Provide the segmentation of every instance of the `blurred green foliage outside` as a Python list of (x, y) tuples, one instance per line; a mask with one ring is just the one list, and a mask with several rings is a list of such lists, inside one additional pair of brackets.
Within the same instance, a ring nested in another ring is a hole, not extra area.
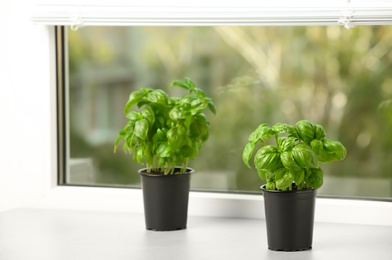
[[(351, 180), (365, 180), (364, 188), (351, 190), (347, 195), (374, 197), (392, 197), (392, 26), (363, 26), (347, 30), (342, 27), (91, 27), (81, 28), (77, 31), (68, 30), (69, 100), (70, 158), (93, 158), (93, 178), (90, 185), (115, 185), (132, 186), (140, 183), (137, 171), (141, 166), (133, 162), (131, 157), (120, 150), (113, 155), (113, 144), (118, 132), (125, 122), (123, 107), (131, 90), (143, 87), (161, 88), (166, 90), (170, 82), (188, 76), (215, 101), (218, 111), (216, 116), (211, 115), (211, 134), (199, 157), (189, 164), (204, 176), (193, 188), (200, 189), (247, 192), (258, 191), (261, 184), (254, 169), (250, 170), (242, 163), (241, 154), (248, 136), (259, 124), (266, 122), (272, 125), (278, 122), (286, 122), (292, 124), (301, 119), (306, 119), (325, 126), (328, 137), (339, 140), (347, 147), (348, 155), (344, 161), (322, 166), (326, 177), (333, 179), (346, 178), (346, 182), (326, 182), (326, 195), (342, 195), (340, 191), (334, 192), (332, 185), (348, 185), (339, 190), (350, 189)], [(384, 192), (378, 193), (382, 184)], [(75, 172), (70, 174), (84, 174)]]

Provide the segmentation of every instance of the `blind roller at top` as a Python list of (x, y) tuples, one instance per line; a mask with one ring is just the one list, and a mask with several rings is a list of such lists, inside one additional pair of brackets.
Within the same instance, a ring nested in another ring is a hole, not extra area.
[(359, 25), (378, 25), (392, 24), (392, 1), (380, 0), (365, 1), (361, 0), (351, 0), (307, 1), (303, 0), (293, 1), (286, 0), (256, 1), (247, 0), (237, 1), (207, 1), (203, 0), (195, 1), (177, 1), (173, 0), (165, 1), (152, 0), (148, 1), (123, 1), (119, 0), (107, 1), (73, 1), (58, 0), (45, 3), (39, 3), (34, 6), (32, 17), (32, 21), (39, 24), (54, 25), (88, 26), (93, 25), (118, 25), (122, 26), (133, 25), (254, 25), (342, 25), (348, 27)]

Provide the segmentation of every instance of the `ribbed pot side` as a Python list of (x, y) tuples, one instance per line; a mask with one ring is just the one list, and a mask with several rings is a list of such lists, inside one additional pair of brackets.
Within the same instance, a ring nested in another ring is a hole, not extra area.
[(190, 177), (194, 170), (188, 167), (185, 174), (166, 175), (147, 174), (145, 169), (139, 170), (143, 194), (146, 229), (148, 230), (163, 231), (169, 231), (186, 229), (187, 225), (188, 207), (190, 184)]
[(276, 251), (300, 251), (312, 249), (315, 202), (317, 190), (313, 189), (309, 189), (298, 191), (276, 191), (266, 190), (265, 185), (261, 188), (263, 192), (265, 208), (265, 214), (267, 230), (268, 249)]

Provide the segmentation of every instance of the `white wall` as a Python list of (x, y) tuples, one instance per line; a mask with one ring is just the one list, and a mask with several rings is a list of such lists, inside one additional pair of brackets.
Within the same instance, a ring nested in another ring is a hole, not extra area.
[(50, 187), (50, 183), (46, 183), (48, 178), (43, 178), (45, 174), (51, 174), (53, 150), (51, 139), (51, 132), (53, 128), (51, 124), (51, 105), (50, 76), (49, 57), (48, 27), (35, 25), (30, 21), (31, 3), (27, 0), (0, 0), (0, 211), (2, 211), (21, 206), (31, 206)]

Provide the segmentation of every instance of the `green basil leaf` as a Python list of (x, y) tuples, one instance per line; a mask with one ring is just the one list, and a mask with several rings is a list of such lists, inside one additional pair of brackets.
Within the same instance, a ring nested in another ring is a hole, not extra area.
[(199, 138), (204, 142), (208, 139), (209, 133), (209, 123), (207, 119), (204, 114), (199, 114), (193, 117), (193, 119), (192, 123), (191, 123), (189, 128), (190, 132), (190, 136), (193, 138)]
[(153, 139), (153, 143), (155, 143), (166, 142), (167, 140), (165, 132), (160, 129), (157, 129), (156, 133), (154, 135), (152, 141)]
[(166, 157), (171, 157), (172, 152), (169, 144), (167, 143), (162, 143), (158, 146), (157, 150), (157, 154), (159, 157), (168, 158)]
[(142, 164), (143, 164), (143, 149), (139, 149), (141, 148), (137, 149), (135, 153), (133, 154), (133, 158), (137, 163)]
[(280, 168), (275, 172), (275, 176), (276, 188), (280, 190), (286, 190), (290, 188), (294, 180), (294, 176), (292, 172), (287, 169), (283, 167), (281, 168)]
[(142, 117), (143, 117), (148, 121), (150, 125), (153, 125), (155, 121), (155, 117), (153, 109), (150, 107), (146, 107), (140, 112), (142, 113), (140, 113)]
[(302, 140), (309, 145), (312, 140), (313, 140), (315, 135), (314, 132), (313, 124), (307, 120), (301, 120), (296, 123), (296, 125), (299, 137)]
[(292, 150), (292, 149), (296, 144), (297, 138), (291, 136), (289, 137), (282, 137), (278, 138), (278, 140), (279, 146), (282, 151), (288, 151)]
[(266, 187), (267, 190), (275, 190), (276, 188), (275, 181), (269, 181), (271, 182), (267, 182)]
[(265, 182), (267, 178), (267, 171), (262, 169), (257, 169), (257, 172), (260, 179)]
[(124, 137), (123, 135), (119, 135), (116, 140), (115, 142), (114, 149), (114, 153), (115, 153), (120, 142)]
[(187, 82), (185, 83), (189, 86), (190, 90), (193, 90), (195, 88), (194, 83), (189, 77), (185, 77), (184, 82)]
[(318, 157), (324, 150), (324, 144), (321, 140), (315, 139), (313, 140), (312, 140), (310, 144), (311, 148), (316, 154)]
[(251, 168), (249, 161), (253, 154), (254, 150), (256, 144), (251, 142), (248, 142), (243, 151), (242, 156), (243, 161), (248, 168)]
[(324, 140), (325, 136), (326, 138), (326, 133), (324, 128), (322, 128), (324, 127), (318, 124), (314, 124), (316, 125), (313, 125), (315, 134), (315, 137), (313, 138), (320, 140)]
[(303, 143), (299, 143), (301, 144), (298, 144), (293, 148), (291, 153), (293, 158), (298, 165), (302, 168), (315, 168), (319, 167), (317, 156), (313, 150), (307, 145)]
[(189, 81), (176, 80), (172, 82), (170, 87), (176, 86), (184, 89), (189, 90), (191, 89), (191, 87), (189, 83)]
[(280, 158), (284, 167), (290, 170), (295, 172), (300, 171), (301, 171), (301, 167), (297, 164), (292, 155), (291, 152), (282, 152), (280, 156)]
[(305, 171), (306, 170), (302, 169), (301, 170), (293, 172), (294, 176), (294, 181), (298, 187), (304, 180), (305, 176)]
[(155, 118), (155, 119), (157, 123), (159, 128), (162, 128), (166, 126), (167, 120), (166, 118), (165, 120), (165, 117), (161, 115), (157, 115)]
[(205, 94), (203, 90), (198, 88), (194, 88), (193, 91), (195, 92), (198, 97), (203, 98), (205, 97)]
[(188, 157), (190, 158), (188, 159), (192, 159), (196, 158), (199, 153), (203, 143), (204, 142), (198, 139), (193, 139), (187, 136), (185, 139), (184, 144), (182, 147), (191, 147), (192, 149), (192, 151)]
[(186, 128), (184, 126), (180, 125), (177, 126), (172, 128), (168, 131), (166, 135), (170, 146), (173, 151), (177, 149), (183, 145), (187, 132)]
[(319, 161), (323, 163), (331, 162), (336, 161), (337, 161), (336, 157), (337, 156), (333, 153), (328, 152), (326, 150), (322, 151), (319, 155), (317, 155)]
[(170, 111), (169, 115), (171, 119), (176, 120), (182, 119), (186, 119), (187, 116), (190, 115), (190, 112), (183, 109), (184, 108), (180, 106), (176, 106)]
[(324, 146), (326, 150), (330, 153), (333, 153), (335, 156), (335, 161), (342, 160), (346, 157), (347, 151), (346, 149), (341, 142), (334, 140), (326, 139), (324, 142)]
[(273, 180), (274, 182), (275, 178), (275, 171), (265, 171), (267, 180), (268, 182), (268, 180), (271, 181)]
[(277, 135), (280, 134), (287, 133), (292, 136), (296, 136), (295, 137), (298, 135), (297, 130), (295, 127), (288, 124), (280, 123), (276, 123), (272, 128), (272, 129)]
[(324, 142), (316, 139), (314, 139), (311, 143), (311, 147), (312, 149), (316, 154), (319, 161), (324, 163), (338, 160), (338, 159), (337, 155), (332, 152), (328, 151), (324, 145)]
[(146, 140), (148, 135), (149, 125), (148, 121), (145, 119), (141, 119), (135, 123), (134, 132), (135, 136), (136, 136), (142, 140)]
[(133, 133), (129, 133), (125, 136), (124, 140), (125, 139), (124, 147), (123, 147), (125, 152), (127, 152), (129, 147), (129, 149), (136, 149), (136, 140), (134, 138), (134, 133), (132, 132)]
[(156, 89), (147, 94), (146, 99), (147, 100), (150, 102), (160, 104), (166, 106), (168, 103), (168, 97), (167, 93), (160, 89)]
[(321, 168), (314, 168), (310, 169), (307, 169), (305, 173), (305, 180), (308, 187), (317, 189), (321, 187), (323, 183), (323, 172)]
[(216, 114), (216, 107), (214, 103), (211, 98), (207, 98), (208, 103), (208, 107), (213, 114)]
[(130, 109), (135, 105), (142, 101), (145, 95), (146, 95), (153, 90), (149, 89), (146, 89), (142, 88), (140, 90), (134, 91), (130, 94), (128, 101), (124, 108), (124, 113), (127, 114)]
[(274, 131), (272, 129), (268, 124), (264, 123), (265, 124), (262, 124), (249, 136), (248, 141), (253, 142), (255, 143), (264, 138), (268, 138), (273, 135), (274, 135)]
[(125, 126), (119, 133), (119, 135), (124, 135), (124, 136), (131, 132), (133, 132), (134, 126), (136, 122), (137, 121), (129, 121)]
[(282, 166), (281, 163), (279, 150), (275, 147), (270, 145), (268, 145), (259, 149), (255, 156), (254, 161), (255, 167), (258, 169), (263, 170), (261, 169), (273, 171)]
[(169, 97), (168, 102), (168, 106), (169, 110), (180, 103), (181, 98), (177, 97)]
[(193, 101), (197, 100), (201, 100), (195, 95), (186, 95), (182, 97), (178, 100), (178, 104), (181, 106), (186, 105), (190, 105)]
[(192, 115), (196, 115), (202, 113), (206, 108), (208, 104), (206, 101), (199, 99), (195, 99), (197, 100), (192, 101), (190, 105), (191, 105), (191, 109), (190, 111)]
[(130, 121), (134, 121), (135, 122), (143, 118), (143, 116), (140, 112), (136, 111), (131, 111), (127, 113), (126, 116)]
[(185, 146), (182, 146), (178, 153), (182, 155), (185, 158), (191, 158), (195, 157), (194, 154), (194, 150), (191, 146), (187, 145), (183, 145)]

